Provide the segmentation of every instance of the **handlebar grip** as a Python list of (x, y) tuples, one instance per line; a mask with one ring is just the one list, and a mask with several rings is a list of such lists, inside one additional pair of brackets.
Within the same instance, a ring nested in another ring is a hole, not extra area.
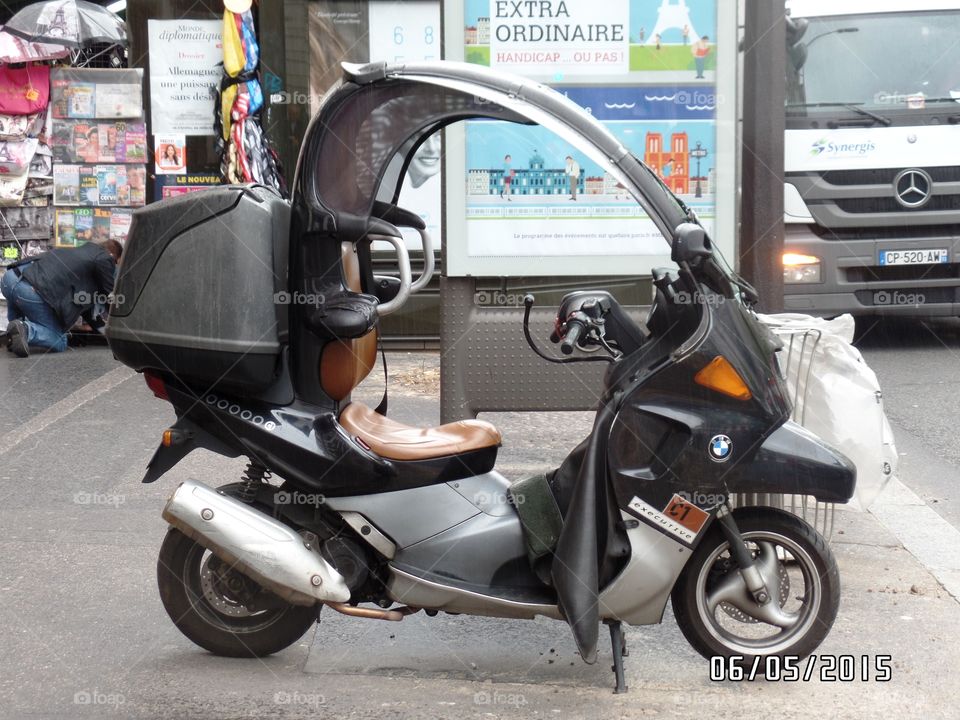
[(583, 330), (584, 326), (581, 322), (574, 320), (568, 323), (568, 328), (560, 347), (563, 354), (568, 356), (572, 353)]

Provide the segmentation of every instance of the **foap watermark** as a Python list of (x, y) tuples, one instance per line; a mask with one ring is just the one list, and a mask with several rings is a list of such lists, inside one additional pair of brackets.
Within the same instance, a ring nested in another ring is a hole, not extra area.
[(325, 296), (320, 293), (310, 293), (298, 291), (281, 291), (274, 294), (274, 303), (280, 305), (292, 305), (318, 307), (325, 303)]
[(922, 108), (925, 104), (926, 97), (922, 94), (916, 93), (911, 93), (889, 92), (880, 90), (872, 96), (874, 105), (906, 105), (912, 108)]
[(82, 690), (75, 693), (73, 699), (74, 705), (84, 705), (107, 706), (118, 707), (122, 705), (126, 702), (124, 694), (116, 692), (105, 692), (95, 688), (89, 690)]
[(304, 505), (318, 507), (325, 503), (325, 495), (316, 493), (305, 493), (297, 491), (289, 491), (281, 490), (274, 494), (274, 503), (277, 505)]
[(479, 306), (502, 307), (522, 307), (526, 293), (512, 293), (496, 290), (480, 290), (474, 294), (474, 304)]
[(313, 97), (311, 94), (297, 91), (279, 91), (270, 94), (269, 98), (272, 105), (312, 105)]
[(74, 292), (73, 301), (74, 304), (80, 306), (120, 304), (125, 302), (123, 293), (109, 293), (81, 291)]
[(524, 695), (520, 693), (510, 693), (497, 690), (483, 690), (475, 693), (473, 699), (475, 705), (498, 706), (509, 706), (517, 708), (527, 705), (527, 701)]
[(698, 305), (719, 306), (726, 302), (726, 298), (718, 294), (703, 294), (698, 290), (693, 292), (684, 291), (680, 291), (675, 294), (674, 300), (675, 304), (682, 305)]
[(726, 499), (726, 495), (719, 493), (706, 493), (698, 491), (689, 492), (685, 491), (680, 491), (676, 493), (686, 501), (698, 506), (705, 508), (710, 508), (715, 507), (723, 503)]
[(125, 495), (111, 493), (81, 492), (74, 492), (73, 499), (74, 504), (81, 505), (90, 505), (118, 507), (125, 503)]
[(873, 293), (873, 299), (874, 305), (881, 306), (917, 306), (925, 304), (926, 301), (924, 293), (919, 293), (896, 291), (881, 290)]
[(304, 693), (297, 691), (277, 691), (274, 695), (274, 702), (279, 705), (321, 706), (325, 704), (326, 700), (324, 695), (317, 693)]
[(478, 492), (473, 495), (473, 500), (475, 505), (483, 507), (512, 504), (513, 505), (521, 505), (525, 503), (525, 495), (519, 493), (508, 496), (504, 493)]
[(712, 110), (716, 108), (718, 102), (723, 102), (723, 96), (718, 93), (696, 89), (690, 90), (680, 90), (676, 93), (672, 102), (677, 105), (682, 105), (688, 109), (694, 110)]

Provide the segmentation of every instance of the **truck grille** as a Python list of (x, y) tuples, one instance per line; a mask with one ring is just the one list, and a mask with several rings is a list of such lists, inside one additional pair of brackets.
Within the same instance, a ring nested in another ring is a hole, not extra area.
[(811, 225), (810, 230), (821, 238), (832, 240), (866, 240), (905, 239), (919, 238), (924, 239), (943, 239), (950, 244), (954, 238), (960, 237), (960, 225), (927, 225), (921, 226), (911, 225), (903, 226), (838, 228), (832, 229), (823, 227), (819, 225)]
[(817, 224), (828, 232), (854, 232), (858, 229), (907, 233), (924, 227), (937, 234), (947, 227), (960, 225), (960, 166), (944, 166), (923, 169), (931, 178), (933, 194), (925, 204), (916, 208), (905, 207), (897, 200), (893, 180), (906, 168), (852, 169), (791, 173), (786, 174), (786, 181), (795, 186)]
[(850, 198), (838, 198), (834, 202), (839, 209), (849, 213), (915, 213), (927, 211), (960, 210), (960, 195), (936, 195), (920, 208), (909, 208), (905, 207), (892, 197)]
[[(878, 169), (862, 169), (825, 171), (820, 174), (824, 181), (834, 185), (890, 185), (902, 168), (882, 168)], [(924, 168), (934, 182), (960, 182), (960, 166), (950, 166), (946, 167)]]
[(926, 265), (884, 266), (855, 267), (845, 268), (847, 282), (865, 283), (870, 282), (932, 280), (946, 280), (960, 278), (960, 264), (951, 263), (949, 264)]

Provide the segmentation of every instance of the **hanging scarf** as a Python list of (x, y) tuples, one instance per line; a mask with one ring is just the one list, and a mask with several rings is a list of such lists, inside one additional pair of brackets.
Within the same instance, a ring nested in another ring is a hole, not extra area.
[(246, 61), (240, 33), (237, 24), (234, 13), (225, 10), (223, 21), (223, 32), (222, 41), (224, 56), (224, 70), (228, 76), (235, 77), (243, 71)]

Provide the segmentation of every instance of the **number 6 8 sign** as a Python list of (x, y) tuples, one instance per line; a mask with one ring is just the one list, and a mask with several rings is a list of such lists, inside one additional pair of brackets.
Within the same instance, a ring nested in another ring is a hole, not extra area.
[(370, 2), (369, 23), (369, 56), (371, 61), (386, 61), (393, 63), (436, 60), (440, 60), (440, 0), (417, 0), (402, 3), (402, 12), (384, 12), (391, 3)]

